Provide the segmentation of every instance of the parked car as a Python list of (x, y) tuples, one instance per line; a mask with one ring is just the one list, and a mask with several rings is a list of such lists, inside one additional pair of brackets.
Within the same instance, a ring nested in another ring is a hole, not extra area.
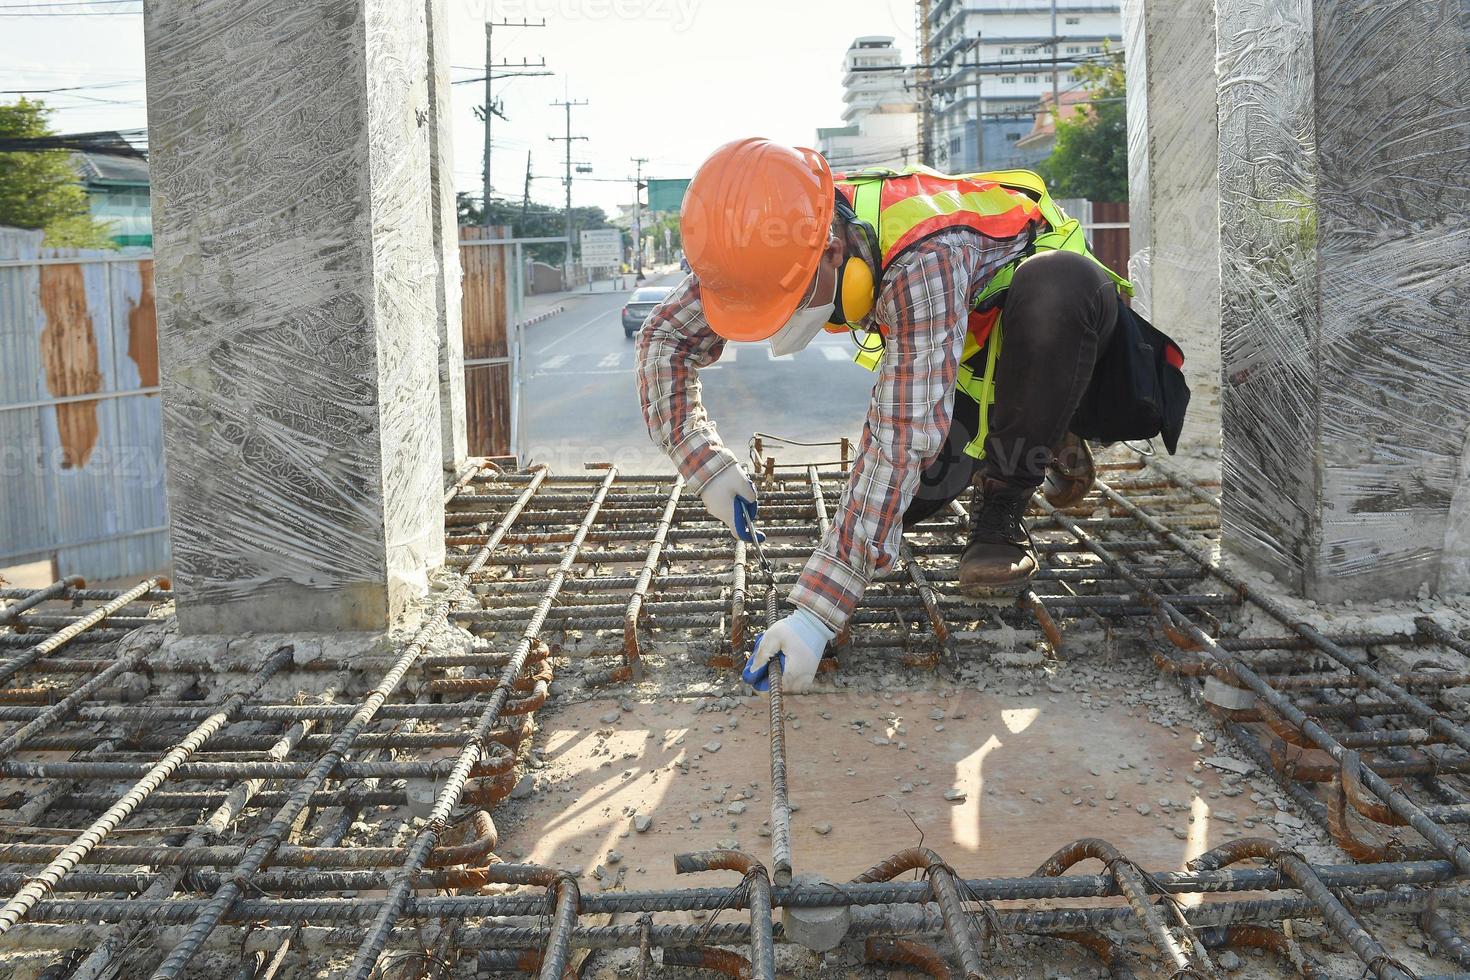
[(648, 286), (636, 289), (631, 295), (627, 304), (622, 308), (621, 317), (625, 336), (632, 338), (658, 304), (662, 302), (672, 291), (672, 286)]

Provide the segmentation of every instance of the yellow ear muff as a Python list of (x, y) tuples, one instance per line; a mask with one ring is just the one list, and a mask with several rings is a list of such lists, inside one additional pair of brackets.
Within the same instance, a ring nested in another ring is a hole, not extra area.
[(868, 264), (859, 257), (851, 257), (846, 262), (843, 269), (841, 288), (841, 307), (847, 321), (853, 323), (859, 322), (869, 315), (875, 303), (875, 290), (872, 272)]

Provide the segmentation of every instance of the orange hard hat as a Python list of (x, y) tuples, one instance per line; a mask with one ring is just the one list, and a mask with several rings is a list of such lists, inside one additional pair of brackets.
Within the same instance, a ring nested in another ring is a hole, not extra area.
[(834, 209), (834, 183), (827, 161), (813, 149), (788, 147), (762, 138), (747, 138), (722, 145), (698, 169), (687, 190), (682, 209), (681, 230), (686, 256), (700, 283), (700, 294), (707, 321), (713, 330), (730, 341), (759, 341), (774, 335), (799, 307), (818, 267), (827, 240)]

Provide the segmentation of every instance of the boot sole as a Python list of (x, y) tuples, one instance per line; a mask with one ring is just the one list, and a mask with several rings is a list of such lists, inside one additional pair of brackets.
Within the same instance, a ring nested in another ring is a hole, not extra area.
[(957, 586), (957, 591), (962, 595), (969, 597), (982, 597), (1014, 588), (1024, 587), (1032, 581), (1037, 573), (1035, 569), (1026, 575), (1003, 579), (961, 582)]

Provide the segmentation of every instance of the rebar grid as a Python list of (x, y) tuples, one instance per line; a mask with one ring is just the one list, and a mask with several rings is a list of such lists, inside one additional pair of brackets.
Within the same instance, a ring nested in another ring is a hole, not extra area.
[[(1214, 975), (1209, 951), (1228, 944), (1287, 949), (1274, 925), (1289, 917), (1321, 917), (1377, 977), (1405, 976), (1388, 940), (1373, 936), (1359, 917), (1372, 908), (1408, 913), (1452, 962), (1465, 954), (1450, 912), (1467, 898), (1470, 738), (1448, 695), (1470, 679), (1429, 659), (1432, 652), (1468, 653), (1470, 645), (1432, 615), (1402, 634), (1326, 636), (1213, 560), (1217, 505), (1208, 489), (1131, 459), (1109, 465), (1095, 494), (1066, 512), (1037, 500), (1030, 521), (1046, 568), (1019, 597), (986, 601), (952, 595), (964, 518), (958, 506), (908, 534), (896, 567), (882, 571), (822, 670), (858, 671), (866, 658), (928, 670), (986, 654), (989, 630), (1024, 628), (1051, 658), (1082, 654), (1080, 636), (1098, 628), (1141, 637), (1185, 696), (1203, 698), (1207, 681), (1238, 692), (1230, 708), (1205, 699), (1233, 737), (1359, 865), (1313, 865), (1269, 842), (1231, 842), (1181, 873), (1145, 872), (1107, 841), (1071, 842), (1028, 878), (967, 879), (930, 850), (899, 853), (843, 888), (790, 886), (790, 834), (773, 836), (771, 856), (713, 852), (679, 857), (681, 871), (727, 868), (745, 874), (737, 886), (581, 895), (574, 879), (554, 869), (499, 863), (492, 809), (513, 787), (556, 664), (580, 685), (617, 685), (673, 656), (698, 656), (719, 672), (739, 669), (755, 635), (746, 608), (757, 601), (767, 624), (834, 513), (847, 474), (808, 468), (788, 476), (767, 468), (761, 510), (774, 572), (768, 579), (676, 478), (603, 469), (577, 475), (468, 469), (447, 492), (449, 563), (468, 579), (479, 601), (440, 606), (420, 635), (390, 656), (297, 664), (281, 649), (208, 695), (207, 665), (108, 647), (137, 625), (166, 622), (171, 594), (159, 579), (123, 592), (90, 591), (79, 581), (1, 593), (0, 723), (0, 955), (52, 950), (58, 977), (130, 975), (181, 977), (220, 952), (239, 956), (244, 978), (277, 975), (290, 954), (322, 961), (351, 954), (346, 975), (365, 980), (397, 950), (428, 949), (509, 970), (561, 978), (574, 948), (664, 949), (664, 962), (769, 977), (784, 933), (771, 910), (847, 903), (857, 914), (849, 938), (875, 940), (868, 955), (942, 974), (946, 949), (969, 977), (981, 974), (985, 955), (1005, 932), (1057, 935), (1109, 961), (1119, 953), (1102, 928), (1145, 942), (1175, 975)], [(414, 812), (427, 818), (402, 847), (344, 846), (348, 826), (366, 814), (403, 829)], [(1244, 603), (1280, 623), (1276, 637), (1225, 636), (1220, 622)], [(447, 620), (478, 636), (471, 653), (433, 654), (422, 640)], [(682, 926), (662, 916), (685, 910), (744, 911), (748, 920)], [(783, 709), (772, 698), (772, 780), (784, 782)], [(1254, 893), (1185, 910), (1159, 896), (1207, 892)], [(637, 925), (585, 925), (584, 916), (634, 911), (653, 915)], [(283, 676), (308, 694), (290, 701), (270, 692)], [(1103, 861), (1104, 874), (1065, 873), (1086, 857)], [(1099, 902), (1063, 910), (1034, 907), (1061, 897)], [(922, 881), (885, 881), (904, 868), (923, 868)], [(773, 791), (773, 829), (783, 824), (784, 795)], [(1262, 867), (1226, 867), (1248, 856), (1268, 862)]]

